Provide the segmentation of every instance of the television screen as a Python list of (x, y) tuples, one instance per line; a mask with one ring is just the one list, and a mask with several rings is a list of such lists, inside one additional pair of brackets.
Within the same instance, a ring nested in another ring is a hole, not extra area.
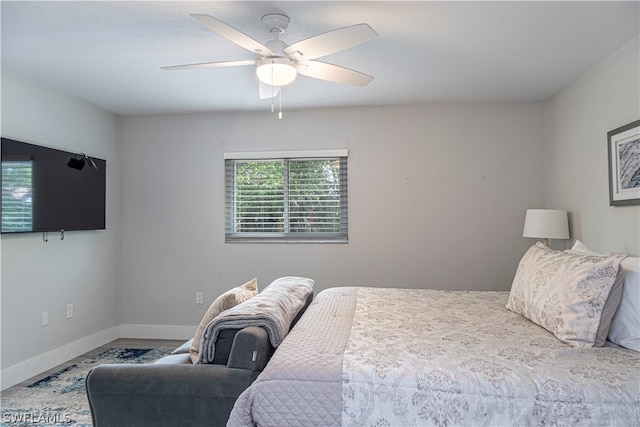
[(1, 141), (2, 194), (1, 207), (1, 233), (13, 233), (105, 229), (106, 183), (106, 161), (104, 160), (4, 138)]

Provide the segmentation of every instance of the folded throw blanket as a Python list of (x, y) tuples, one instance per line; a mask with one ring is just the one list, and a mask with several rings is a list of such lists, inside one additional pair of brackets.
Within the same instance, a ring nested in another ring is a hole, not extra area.
[(211, 363), (214, 359), (216, 341), (220, 331), (226, 329), (242, 329), (249, 326), (261, 326), (268, 332), (270, 342), (273, 347), (278, 347), (289, 331), (290, 324), (304, 306), (307, 299), (313, 291), (314, 280), (300, 277), (284, 277), (275, 280), (256, 296), (236, 306), (222, 312), (208, 324), (204, 331), (203, 338), (200, 343), (199, 356), (195, 363)]

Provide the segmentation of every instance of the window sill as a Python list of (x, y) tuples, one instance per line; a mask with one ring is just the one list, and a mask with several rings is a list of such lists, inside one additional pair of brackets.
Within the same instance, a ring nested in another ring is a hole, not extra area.
[(245, 236), (241, 237), (233, 236), (225, 236), (225, 243), (266, 243), (270, 244), (275, 243), (292, 243), (296, 244), (300, 243), (304, 244), (308, 243), (319, 244), (348, 244), (348, 238), (346, 237), (333, 238), (311, 237), (251, 237)]

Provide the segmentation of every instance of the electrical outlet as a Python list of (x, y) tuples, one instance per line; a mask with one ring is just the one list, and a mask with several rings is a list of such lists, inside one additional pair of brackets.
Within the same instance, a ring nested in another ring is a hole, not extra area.
[(43, 327), (48, 325), (48, 312), (46, 311), (41, 313), (41, 326)]
[(73, 304), (67, 304), (66, 309), (66, 318), (69, 319), (73, 317)]
[(196, 304), (203, 304), (203, 292), (201, 291), (197, 291), (196, 294)]

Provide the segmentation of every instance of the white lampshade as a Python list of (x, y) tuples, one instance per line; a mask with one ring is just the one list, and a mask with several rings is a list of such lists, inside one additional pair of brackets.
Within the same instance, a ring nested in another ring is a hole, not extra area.
[(533, 238), (554, 239), (569, 239), (568, 219), (567, 212), (562, 210), (540, 209), (528, 209), (526, 213), (524, 228), (523, 233), (523, 237)]
[(268, 85), (278, 87), (290, 84), (296, 77), (297, 71), (288, 58), (272, 58), (268, 59), (260, 60), (256, 69), (256, 73), (259, 80)]

